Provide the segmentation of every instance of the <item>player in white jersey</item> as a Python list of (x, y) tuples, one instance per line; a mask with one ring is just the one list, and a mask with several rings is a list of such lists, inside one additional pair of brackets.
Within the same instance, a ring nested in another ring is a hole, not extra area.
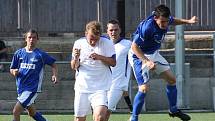
[(107, 105), (107, 91), (109, 90), (111, 83), (111, 73), (110, 66), (115, 66), (116, 63), (115, 58), (115, 53), (114, 49), (113, 42), (106, 38), (100, 37), (101, 33), (101, 26), (99, 22), (95, 21), (90, 21), (86, 26), (85, 37), (81, 38), (74, 43), (71, 64), (71, 68), (76, 70), (75, 94), (74, 105), (75, 121), (86, 121), (86, 117), (90, 112), (92, 106), (93, 110), (93, 117), (94, 121), (106, 121)]
[(112, 111), (114, 111), (116, 108), (117, 103), (118, 103), (122, 96), (123, 94), (124, 96), (124, 98), (129, 107), (131, 113), (132, 111), (132, 106), (128, 93), (128, 86), (130, 78), (131, 68), (131, 67), (128, 61), (128, 52), (130, 48), (131, 44), (131, 41), (126, 39), (121, 38), (120, 35), (121, 31), (120, 24), (118, 21), (119, 20), (112, 19), (114, 20), (110, 20), (107, 25), (107, 32), (108, 36), (114, 43), (114, 45), (116, 53), (116, 65), (115, 67), (111, 67), (112, 73), (112, 82), (110, 90), (108, 92), (108, 112), (107, 117), (108, 119)]
[(41, 92), (41, 88), (43, 75), (44, 67), (47, 64), (51, 66), (52, 67), (52, 71), (53, 77), (52, 75), (52, 80), (54, 84), (57, 83), (57, 68), (55, 63), (55, 59), (51, 57), (46, 53), (35, 47), (38, 41), (38, 33), (34, 30), (29, 30), (25, 35), (25, 39), (26, 45), (25, 47), (20, 49), (15, 52), (10, 68), (10, 73), (14, 76), (16, 77), (16, 81), (17, 89), (18, 96), (16, 105), (14, 106), (13, 113), (14, 118), (13, 121), (20, 121), (20, 117), (21, 111), (22, 113), (25, 108), (27, 111), (29, 116), (31, 116), (34, 120), (39, 121), (46, 121), (46, 119), (40, 114), (42, 113), (37, 112), (33, 104), (38, 94), (38, 92)]

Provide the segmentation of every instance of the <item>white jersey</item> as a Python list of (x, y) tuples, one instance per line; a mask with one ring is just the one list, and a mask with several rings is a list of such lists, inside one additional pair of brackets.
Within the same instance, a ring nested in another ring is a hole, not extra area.
[(100, 37), (100, 39), (95, 46), (95, 47), (90, 46), (87, 41), (85, 37), (83, 37), (76, 41), (75, 41), (73, 49), (76, 48), (81, 49), (80, 52), (80, 66), (76, 72), (76, 79), (75, 86), (75, 90), (82, 92), (91, 93), (100, 90), (109, 90), (111, 83), (111, 71), (109, 66), (105, 65), (102, 61), (98, 60), (94, 60), (91, 58), (88, 57), (93, 53), (96, 53), (100, 55), (102, 55), (106, 57), (113, 57), (115, 54), (114, 46), (112, 41), (106, 38), (102, 37)]
[(119, 42), (114, 45), (115, 46), (116, 56), (116, 65), (115, 67), (111, 67), (112, 73), (112, 80), (111, 89), (119, 89), (125, 91), (129, 90), (128, 89), (128, 85), (130, 77), (131, 71), (131, 67), (128, 61), (128, 52), (131, 46), (131, 42), (132, 43), (130, 40), (122, 39)]

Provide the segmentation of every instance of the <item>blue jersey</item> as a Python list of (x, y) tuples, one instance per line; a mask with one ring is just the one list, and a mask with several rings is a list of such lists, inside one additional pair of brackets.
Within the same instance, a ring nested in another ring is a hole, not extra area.
[[(135, 33), (133, 34), (132, 39), (139, 47), (145, 54), (152, 54), (161, 47), (161, 43), (163, 42), (166, 32), (167, 34), (168, 29), (160, 29), (158, 25), (156, 23), (154, 19), (154, 15), (151, 15), (153, 16), (149, 16), (146, 20), (143, 21), (139, 24), (137, 29)], [(172, 16), (170, 16), (169, 21), (169, 25), (173, 23), (173, 19), (174, 20)]]
[(51, 57), (46, 53), (36, 48), (31, 52), (26, 52), (26, 49), (24, 48), (17, 50), (14, 55), (12, 61), (10, 68), (13, 69), (19, 69), (19, 73), (16, 77), (16, 82), (18, 95), (24, 91), (39, 92), (41, 92), (41, 88), (43, 76), (44, 67), (46, 64), (51, 65), (56, 61), (55, 59)]

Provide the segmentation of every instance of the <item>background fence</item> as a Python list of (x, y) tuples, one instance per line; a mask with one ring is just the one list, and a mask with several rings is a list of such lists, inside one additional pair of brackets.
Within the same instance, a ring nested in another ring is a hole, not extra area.
[[(19, 30), (24, 31), (31, 27), (38, 29), (42, 33), (58, 33), (71, 32), (75, 33), (79, 32), (83, 32), (86, 23), (91, 20), (97, 20), (97, 0), (0, 0), (0, 35), (11, 36)], [(100, 19), (104, 26), (110, 18), (117, 18), (121, 22), (124, 32), (127, 33), (133, 32), (139, 22), (147, 16), (151, 14), (153, 8), (159, 4), (165, 4), (170, 7), (173, 15), (175, 11), (175, 0), (100, 0)], [(194, 15), (198, 16), (199, 20), (200, 20), (198, 24), (192, 25), (187, 25), (184, 30), (196, 30), (207, 31), (215, 29), (215, 8), (212, 6), (215, 6), (215, 0), (184, 0), (185, 18), (189, 18)]]

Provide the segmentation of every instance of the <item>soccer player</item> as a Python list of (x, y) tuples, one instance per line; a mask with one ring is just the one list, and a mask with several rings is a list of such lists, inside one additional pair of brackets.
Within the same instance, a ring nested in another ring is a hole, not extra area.
[(133, 106), (133, 111), (130, 121), (138, 121), (138, 115), (140, 114), (144, 101), (148, 87), (149, 75), (150, 70), (156, 72), (163, 79), (167, 82), (166, 91), (169, 103), (169, 115), (172, 117), (177, 117), (184, 121), (187, 121), (191, 119), (189, 115), (182, 113), (177, 107), (177, 97), (176, 80), (175, 76), (171, 73), (170, 67), (167, 61), (160, 55), (158, 51), (161, 45), (164, 40), (165, 34), (167, 33), (169, 25), (192, 24), (197, 22), (196, 16), (194, 16), (190, 19), (181, 19), (175, 18), (170, 15), (170, 11), (168, 7), (164, 5), (158, 5), (155, 9), (152, 15), (147, 18), (139, 24), (136, 31), (133, 36), (133, 40), (129, 54), (129, 61), (134, 71), (135, 77), (137, 81), (139, 89), (134, 99)]
[(42, 114), (36, 111), (36, 109), (33, 104), (38, 95), (39, 92), (41, 92), (41, 88), (44, 69), (44, 66), (47, 64), (51, 66), (52, 70), (52, 81), (55, 85), (58, 82), (57, 77), (57, 68), (55, 63), (55, 59), (51, 57), (46, 53), (35, 47), (39, 39), (38, 37), (38, 33), (34, 30), (30, 30), (25, 34), (25, 38), (26, 46), (16, 51), (13, 57), (12, 62), (10, 68), (10, 73), (14, 76), (16, 77), (17, 92), (18, 94), (17, 100), (18, 100), (14, 107), (13, 111), (13, 115), (14, 117), (13, 121), (20, 121), (20, 117), (21, 111), (22, 113), (24, 109), (27, 110), (29, 116), (31, 116), (34, 120), (39, 121), (46, 121), (46, 120), (42, 115)]
[(112, 82), (110, 90), (108, 92), (108, 112), (107, 116), (109, 117), (111, 112), (115, 110), (117, 104), (123, 95), (126, 102), (130, 110), (131, 113), (132, 111), (132, 106), (128, 93), (128, 86), (130, 77), (131, 67), (128, 61), (128, 52), (131, 46), (131, 41), (120, 37), (121, 30), (119, 21), (114, 19), (112, 20), (110, 20), (107, 24), (107, 33), (109, 38), (113, 41), (116, 53), (116, 65), (115, 67), (111, 67), (112, 73)]
[(75, 94), (74, 105), (74, 111), (75, 121), (86, 121), (86, 117), (90, 112), (92, 106), (93, 112), (93, 117), (94, 121), (106, 121), (107, 107), (107, 91), (109, 90), (111, 83), (111, 73), (110, 66), (116, 66), (115, 53), (114, 46), (112, 41), (106, 38), (100, 36), (102, 32), (100, 23), (96, 21), (90, 21), (86, 26), (85, 35), (86, 37), (81, 38), (75, 41), (73, 48), (71, 64), (72, 69), (76, 70)]

